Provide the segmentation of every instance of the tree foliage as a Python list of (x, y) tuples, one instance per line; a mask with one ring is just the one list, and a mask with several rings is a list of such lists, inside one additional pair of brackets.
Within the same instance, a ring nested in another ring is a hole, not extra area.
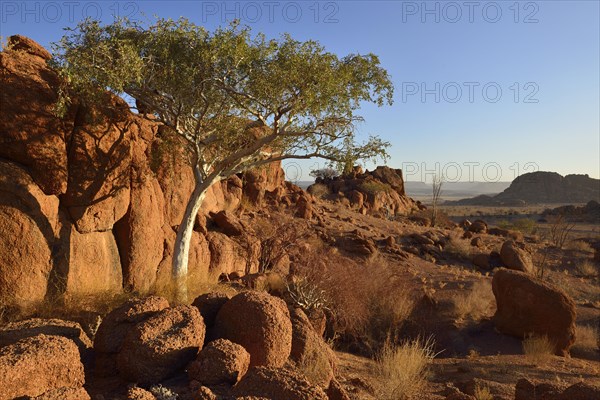
[[(352, 54), (341, 58), (327, 51), (316, 41), (296, 41), (288, 35), (269, 40), (263, 35), (252, 36), (250, 29), (236, 24), (210, 32), (186, 20), (158, 19), (154, 25), (146, 28), (124, 19), (105, 26), (89, 18), (67, 33), (56, 46), (55, 64), (79, 98), (91, 102), (100, 100), (99, 94), (107, 89), (118, 95), (126, 94), (134, 98), (142, 111), (149, 113), (187, 139), (197, 158), (198, 171), (205, 181), (212, 173), (216, 179), (223, 179), (246, 168), (280, 159), (321, 157), (331, 161), (339, 161), (348, 158), (349, 143), (354, 159), (384, 156), (388, 143), (374, 137), (361, 144), (355, 144), (355, 124), (362, 119), (354, 114), (362, 102), (372, 102), (380, 105), (391, 104), (393, 91), (389, 77), (376, 56)], [(263, 127), (261, 135), (249, 135), (246, 129), (248, 121), (255, 121), (255, 126)]]

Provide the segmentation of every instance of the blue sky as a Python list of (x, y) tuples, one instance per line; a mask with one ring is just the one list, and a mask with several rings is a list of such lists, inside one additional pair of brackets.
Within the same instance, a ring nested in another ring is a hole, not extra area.
[[(351, 53), (376, 53), (396, 84), (394, 106), (379, 108), (366, 104), (359, 113), (366, 119), (359, 129), (359, 137), (376, 134), (391, 142), (389, 166), (404, 168), (406, 180), (417, 181), (429, 178), (435, 172), (444, 174), (449, 181), (463, 180), (510, 181), (518, 174), (535, 170), (555, 171), (563, 174), (586, 173), (595, 178), (600, 177), (600, 14), (599, 1), (512, 1), (245, 1), (233, 2), (211, 1), (93, 1), (1, 2), (0, 35), (24, 34), (46, 46), (59, 39), (65, 26), (73, 26), (84, 16), (101, 16), (107, 23), (116, 12), (136, 19), (151, 20), (153, 15), (176, 18), (182, 16), (213, 29), (235, 18), (272, 38), (289, 31), (296, 39), (317, 39), (329, 50), (342, 56)], [(286, 171), (289, 179), (308, 180), (308, 170), (325, 163), (317, 161), (286, 163)]]

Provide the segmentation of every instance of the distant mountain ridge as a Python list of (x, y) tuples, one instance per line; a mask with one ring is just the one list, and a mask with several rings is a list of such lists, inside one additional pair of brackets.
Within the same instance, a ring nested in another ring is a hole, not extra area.
[(494, 196), (485, 195), (444, 203), (451, 205), (471, 205), (494, 206), (498, 205), (511, 206), (546, 203), (586, 203), (592, 200), (600, 202), (600, 180), (592, 178), (588, 175), (574, 174), (563, 176), (555, 172), (538, 171), (519, 176), (501, 193)]

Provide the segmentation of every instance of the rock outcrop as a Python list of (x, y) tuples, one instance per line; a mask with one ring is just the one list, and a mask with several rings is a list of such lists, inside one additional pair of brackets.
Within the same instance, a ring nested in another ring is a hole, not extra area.
[(96, 362), (96, 373), (99, 375), (112, 376), (117, 374), (116, 365), (116, 358), (128, 333), (139, 323), (144, 321), (170, 306), (166, 299), (154, 295), (144, 299), (133, 299), (129, 300), (119, 307), (112, 310), (102, 321), (94, 338), (94, 347)]
[(567, 355), (575, 340), (576, 307), (574, 302), (564, 291), (549, 284), (536, 279), (522, 272), (505, 269), (500, 269), (495, 272), (492, 282), (493, 293), (496, 299), (497, 309), (493, 319), (498, 330), (503, 333), (523, 338), (529, 335), (546, 336), (555, 346), (555, 354), (560, 355)]
[[(351, 174), (338, 177), (317, 180), (315, 185), (325, 185), (328, 191), (333, 199), (345, 199), (351, 205), (365, 213), (387, 217), (398, 215), (405, 215), (418, 208), (416, 203), (406, 195), (401, 169), (393, 169), (386, 166), (380, 166), (373, 171), (362, 172), (362, 168), (357, 168)], [(311, 186), (307, 189), (311, 193)]]
[[(22, 36), (11, 36), (6, 49), (0, 53), (0, 159), (0, 291), (17, 304), (40, 301), (51, 293), (89, 294), (126, 289), (144, 293), (164, 284), (171, 276), (171, 260), (175, 233), (195, 183), (183, 141), (148, 115), (131, 113), (125, 101), (107, 93), (102, 107), (89, 108), (74, 98), (61, 118), (55, 113), (61, 85), (60, 76), (48, 66), (50, 54), (34, 41)], [(284, 184), (284, 174), (279, 162), (237, 175), (210, 188), (200, 212), (190, 251), (190, 273), (200, 276), (214, 276), (235, 271), (242, 274), (256, 266), (257, 251), (248, 252), (245, 243), (257, 240), (241, 230), (233, 214), (243, 205), (258, 206), (264, 202), (277, 200), (291, 190), (302, 191)], [(208, 232), (207, 223), (211, 214), (215, 216), (217, 232)]]

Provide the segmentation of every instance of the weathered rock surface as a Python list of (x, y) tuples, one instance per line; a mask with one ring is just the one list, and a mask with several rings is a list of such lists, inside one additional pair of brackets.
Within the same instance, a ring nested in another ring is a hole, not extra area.
[(251, 359), (250, 366), (268, 366), (279, 367), (283, 365), (290, 355), (292, 344), (292, 326), (288, 309), (284, 301), (263, 292), (249, 291), (238, 294), (222, 306), (216, 317), (215, 330), (218, 336), (230, 340), (243, 346), (250, 353)]
[(311, 385), (307, 380), (297, 373), (289, 369), (280, 369), (269, 367), (255, 367), (250, 369), (244, 377), (233, 389), (234, 394), (239, 397), (244, 396), (249, 396), (264, 397), (273, 400), (327, 400), (327, 396), (323, 390), (316, 386)]
[(73, 341), (64, 337), (56, 336), (49, 336), (41, 334), (33, 337), (28, 337), (8, 346), (0, 348), (0, 399), (7, 400), (24, 396), (35, 397), (54, 390), (71, 388), (78, 389), (82, 387), (85, 381), (83, 365), (80, 360), (79, 350)]
[(190, 380), (195, 380), (204, 385), (234, 384), (238, 382), (247, 371), (250, 363), (250, 354), (240, 345), (224, 339), (218, 339), (211, 342), (201, 350), (196, 360), (189, 364), (187, 369)]
[(574, 302), (564, 291), (549, 284), (533, 278), (522, 272), (505, 269), (500, 269), (495, 272), (492, 282), (492, 287), (497, 305), (497, 309), (493, 319), (497, 329), (503, 333), (523, 338), (527, 335), (546, 335), (555, 345), (555, 351), (557, 355), (567, 355), (575, 340), (576, 307)]
[(481, 220), (477, 220), (468, 226), (468, 230), (469, 232), (478, 233), (486, 233), (488, 228), (487, 223)]
[(130, 381), (148, 384), (158, 382), (170, 376), (193, 360), (203, 345), (205, 336), (205, 326), (198, 309), (192, 306), (179, 306), (165, 309), (144, 321), (139, 323), (127, 333), (117, 357), (117, 367), (121, 376)]
[(342, 386), (336, 379), (332, 379), (326, 392), (328, 400), (351, 400), (347, 392)]
[(71, 225), (69, 236), (69, 267), (66, 276), (66, 289), (68, 293), (82, 295), (106, 292), (117, 292), (121, 290), (123, 278), (118, 248), (114, 237), (111, 231), (101, 232), (80, 233)]

